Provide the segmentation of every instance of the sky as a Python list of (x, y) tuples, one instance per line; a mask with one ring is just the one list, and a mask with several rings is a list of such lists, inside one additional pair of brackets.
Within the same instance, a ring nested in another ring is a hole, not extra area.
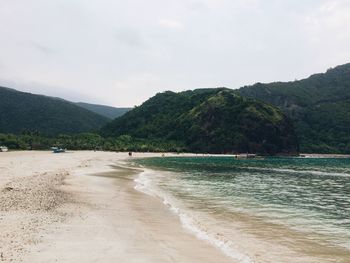
[(305, 78), (314, 73), (325, 72), (328, 68), (350, 62), (350, 0), (146, 0), (54, 0), (0, 0), (0, 86), (6, 86), (23, 91), (61, 97), (68, 100), (88, 102), (122, 107), (138, 105), (157, 93), (167, 90), (178, 91), (199, 88), (222, 87), (237, 88), (259, 82), (288, 81)]

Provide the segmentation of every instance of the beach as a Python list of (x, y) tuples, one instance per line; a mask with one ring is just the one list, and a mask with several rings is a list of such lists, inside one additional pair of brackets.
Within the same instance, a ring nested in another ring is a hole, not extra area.
[[(191, 232), (183, 228), (178, 217), (169, 210), (158, 198), (147, 195), (134, 189), (135, 185), (134, 179), (141, 171), (136, 168), (125, 167), (125, 161), (129, 158), (126, 153), (84, 151), (55, 154), (50, 152), (25, 151), (0, 153), (0, 261), (5, 262), (220, 262), (236, 262), (205, 241), (197, 239)], [(136, 154), (131, 158), (154, 156), (160, 156), (160, 154), (140, 154)]]
[[(162, 153), (134, 153), (132, 157), (125, 153), (95, 151), (80, 151), (55, 154), (47, 151), (19, 151), (0, 153), (0, 262), (133, 262), (138, 263), (159, 262), (216, 262), (220, 263), (283, 262), (305, 263), (314, 262), (349, 262), (348, 197), (349, 162), (345, 159), (275, 158), (264, 160), (239, 160), (230, 156), (198, 155), (185, 154), (179, 155), (165, 154), (168, 158), (146, 158), (161, 157)], [(298, 202), (290, 201), (297, 198)]]

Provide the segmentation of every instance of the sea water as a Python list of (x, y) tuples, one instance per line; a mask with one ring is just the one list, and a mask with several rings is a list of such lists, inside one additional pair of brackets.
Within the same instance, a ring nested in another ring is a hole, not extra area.
[(199, 238), (207, 241), (219, 248), (227, 255), (240, 262), (350, 262), (350, 159), (320, 158), (276, 158), (254, 159), (236, 159), (231, 157), (160, 157), (143, 159), (137, 161), (144, 169), (137, 179), (137, 189), (162, 199), (169, 209), (176, 213), (185, 227)]

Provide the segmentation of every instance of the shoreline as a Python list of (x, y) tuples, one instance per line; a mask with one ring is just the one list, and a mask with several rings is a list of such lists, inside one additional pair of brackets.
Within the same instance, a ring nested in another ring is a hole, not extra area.
[[(144, 172), (139, 175), (136, 181), (138, 190), (148, 195), (155, 196), (173, 213), (179, 218), (184, 228), (188, 230), (199, 239), (211, 244), (227, 256), (238, 262), (293, 262), (297, 263), (326, 262), (347, 262), (350, 258), (347, 254), (348, 250), (341, 247), (335, 247), (330, 243), (325, 240), (321, 243), (314, 242), (305, 237), (305, 233), (292, 229), (285, 225), (269, 222), (253, 215), (247, 215), (247, 214), (220, 209), (216, 210), (219, 214), (202, 212), (200, 208), (200, 203), (190, 203), (189, 207), (183, 202), (154, 184), (150, 183), (152, 174), (158, 174), (164, 178), (167, 176), (162, 173), (169, 173), (169, 171), (159, 170), (155, 170), (152, 168), (145, 168)], [(192, 207), (199, 207), (198, 211)], [(227, 220), (231, 220), (229, 225)], [(203, 207), (205, 212), (205, 203)], [(226, 213), (224, 217), (222, 213)]]
[[(220, 263), (235, 262), (216, 248), (204, 241), (198, 239), (183, 227), (178, 217), (170, 212), (159, 199), (144, 194), (136, 190), (134, 179), (139, 170), (121, 167), (128, 158), (126, 153), (94, 152), (83, 151), (56, 155), (48, 152), (7, 152), (0, 160), (0, 171), (6, 170), (6, 174), (2, 172), (0, 185), (2, 198), (10, 199), (14, 193), (26, 201), (30, 195), (41, 200), (36, 205), (27, 203), (23, 206), (20, 202), (11, 203), (9, 211), (1, 207), (0, 227), (1, 242), (0, 261), (9, 262), (123, 262), (181, 262), (216, 262)], [(162, 155), (149, 153), (145, 154), (135, 153), (133, 158), (141, 158)], [(31, 188), (37, 181), (32, 178), (40, 178), (41, 188)], [(20, 186), (16, 184), (19, 180), (22, 184)], [(47, 202), (47, 196), (51, 201)]]
[(311, 158), (341, 158), (339, 159), (346, 158), (350, 158), (350, 154), (318, 154), (314, 153), (312, 154), (304, 153), (300, 153), (300, 157)]
[[(293, 236), (302, 239), (295, 233), (277, 226), (276, 233), (265, 233), (266, 224), (253, 218), (232, 214), (236, 227), (231, 228), (228, 236), (233, 238), (233, 244), (239, 245), (231, 250), (230, 241), (219, 237), (222, 230), (214, 218), (207, 218), (199, 228), (194, 225), (186, 226), (183, 215), (171, 210), (176, 208), (161, 195), (144, 192), (138, 180), (143, 173), (158, 173), (152, 169), (134, 166), (128, 161), (134, 159), (152, 157), (161, 157), (162, 153), (134, 153), (132, 159), (125, 153), (81, 151), (56, 154), (45, 152), (28, 151), (2, 153), (0, 160), (0, 262), (126, 262), (144, 263), (149, 262), (216, 262), (220, 263), (233, 262), (274, 262), (270, 254), (281, 255), (285, 259), (298, 257), (297, 262), (319, 262), (302, 251), (304, 247), (318, 253), (326, 253), (323, 247), (300, 243), (300, 253), (295, 253), (280, 244), (279, 237), (283, 232), (283, 240)], [(248, 235), (240, 230), (240, 224), (243, 229), (252, 229), (258, 238)], [(197, 156), (192, 154), (175, 154), (167, 153), (166, 156)], [(211, 223), (214, 227), (214, 232), (206, 231)]]

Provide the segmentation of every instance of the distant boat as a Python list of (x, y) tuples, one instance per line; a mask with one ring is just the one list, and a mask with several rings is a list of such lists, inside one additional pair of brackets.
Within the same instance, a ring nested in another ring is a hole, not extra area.
[(4, 146), (0, 146), (0, 152), (7, 152), (8, 151), (8, 147)]
[(240, 154), (234, 155), (234, 158), (241, 159), (248, 159), (257, 158), (257, 155), (255, 154), (251, 154), (245, 153), (247, 154)]
[(52, 152), (55, 153), (63, 153), (67, 150), (59, 147), (51, 147)]

